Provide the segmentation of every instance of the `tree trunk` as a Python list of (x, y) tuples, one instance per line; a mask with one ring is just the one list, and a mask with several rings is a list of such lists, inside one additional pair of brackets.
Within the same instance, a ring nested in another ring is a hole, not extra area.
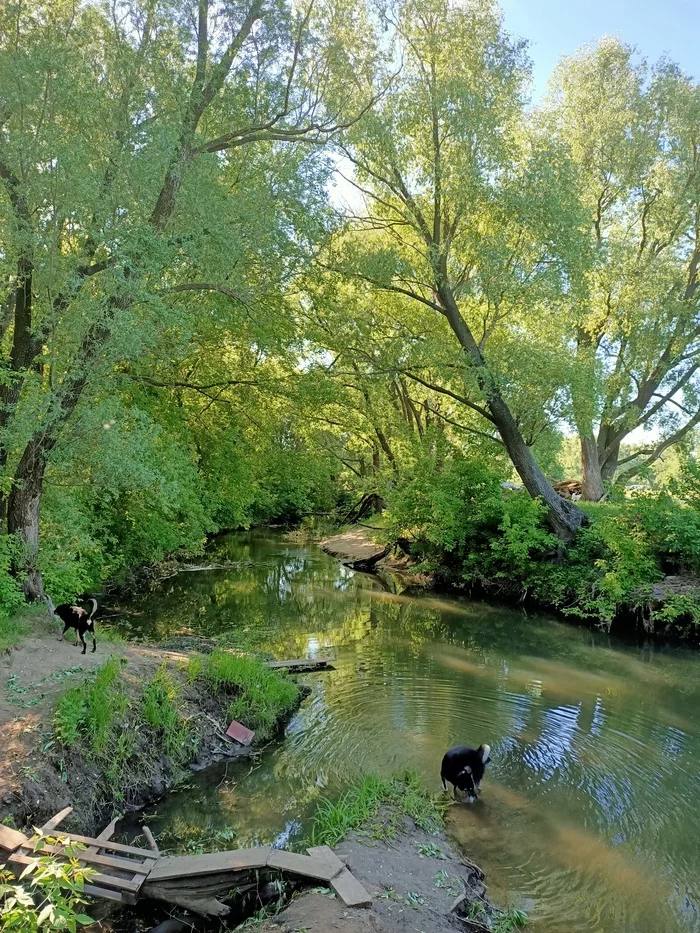
[(488, 408), (512, 462), (526, 489), (533, 498), (541, 498), (547, 507), (547, 520), (552, 531), (564, 542), (571, 541), (586, 520), (585, 514), (573, 503), (560, 497), (537, 464), (531, 451), (523, 439), (514, 417), (487, 367), (486, 362), (466, 322), (462, 316), (451, 290), (444, 282), (437, 293), (449, 324), (475, 370), (477, 379), (486, 399)]
[(592, 435), (580, 435), (582, 480), (582, 500), (597, 502), (604, 496), (605, 492), (596, 442)]
[(15, 483), (9, 497), (8, 510), (8, 533), (20, 535), (25, 545), (25, 550), (22, 561), (15, 569), (26, 574), (22, 584), (26, 597), (31, 600), (39, 599), (44, 595), (42, 578), (38, 565), (38, 551), (40, 506), (45, 470), (45, 457), (40, 438), (35, 436), (26, 447), (16, 471), (14, 479)]

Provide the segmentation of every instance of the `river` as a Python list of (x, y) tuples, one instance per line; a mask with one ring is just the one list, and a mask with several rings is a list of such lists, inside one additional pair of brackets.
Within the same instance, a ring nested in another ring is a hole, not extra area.
[(700, 660), (697, 653), (676, 648), (638, 647), (545, 617), (453, 597), (392, 595), (372, 576), (351, 572), (314, 547), (291, 544), (281, 533), (255, 531), (222, 536), (210, 547), (210, 556), (239, 562), (237, 570), (182, 573), (129, 604), (127, 634), (152, 639), (185, 632), (228, 636), (232, 643), (267, 651), (280, 658), (335, 656), (335, 670), (303, 676), (313, 691), (289, 725), (284, 742), (271, 746), (256, 763), (230, 762), (198, 774), (148, 812), (150, 827), (169, 851), (186, 851), (186, 845), (286, 843), (308, 832), (311, 814), (320, 798), (337, 796), (359, 775), (370, 772), (386, 775), (412, 768), (437, 792), (442, 753), (453, 744), (489, 742), (493, 757), (476, 804), (452, 806), (448, 830), (485, 872), (495, 902), (526, 910), (537, 933), (685, 933), (700, 930)]

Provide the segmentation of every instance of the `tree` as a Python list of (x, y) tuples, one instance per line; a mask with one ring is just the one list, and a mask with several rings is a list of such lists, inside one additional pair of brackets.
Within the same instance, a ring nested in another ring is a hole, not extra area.
[[(584, 289), (577, 292), (568, 314), (575, 326), (573, 375), (571, 385), (573, 419), (580, 438), (584, 499), (599, 500), (619, 470), (628, 478), (648, 466), (700, 424), (700, 322), (700, 137), (700, 88), (671, 64), (663, 61), (651, 70), (629, 47), (613, 39), (603, 39), (595, 49), (586, 49), (561, 63), (553, 81), (551, 98), (545, 109), (550, 132), (565, 145), (576, 168), (576, 189), (587, 214), (588, 245)], [(652, 440), (636, 444), (621, 457), (620, 449), (634, 431), (653, 429)]]
[[(9, 532), (25, 542), (25, 592), (32, 598), (43, 593), (37, 558), (40, 506), (48, 460), (90, 386), (103, 385), (120, 360), (145, 356), (168, 331), (188, 329), (174, 296), (183, 292), (223, 294), (239, 302), (221, 243), (236, 238), (237, 230), (217, 230), (216, 208), (205, 217), (201, 203), (219, 195), (224, 216), (232, 177), (243, 161), (241, 152), (266, 150), (273, 160), (292, 143), (319, 147), (342, 127), (350, 125), (371, 103), (368, 78), (377, 76), (373, 47), (365, 41), (363, 10), (350, 4), (318, 4), (295, 13), (283, 2), (268, 4), (261, 0), (221, 4), (200, 0), (198, 5), (118, 2), (105, 9), (87, 3), (37, 1), (7, 4), (0, 10), (1, 85), (5, 90), (0, 108), (0, 176), (6, 233), (0, 253), (11, 285), (2, 299), (2, 332), (9, 345), (3, 379), (0, 415), (0, 464), (5, 471), (3, 504)], [(247, 269), (234, 277), (245, 282)]]
[(569, 540), (585, 519), (581, 510), (557, 496), (535, 460), (508, 402), (508, 375), (496, 367), (489, 349), (503, 339), (517, 343), (527, 317), (547, 314), (546, 303), (564, 290), (578, 217), (576, 204), (566, 195), (567, 161), (533, 130), (528, 131), (521, 101), (527, 70), (521, 46), (504, 35), (495, 6), (486, 0), (455, 5), (443, 0), (407, 0), (390, 20), (404, 70), (368, 118), (341, 135), (341, 152), (355, 167), (355, 182), (367, 209), (354, 219), (355, 238), (342, 241), (332, 262), (350, 275), (361, 277), (377, 288), (398, 294), (444, 318), (460, 350), (462, 397), (477, 397), (468, 403), (499, 435), (528, 492), (546, 503), (550, 525), (562, 539)]

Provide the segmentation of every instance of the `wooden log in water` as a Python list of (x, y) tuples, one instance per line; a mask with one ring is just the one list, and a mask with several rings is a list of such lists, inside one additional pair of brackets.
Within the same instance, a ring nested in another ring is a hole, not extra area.
[(274, 670), (287, 670), (300, 672), (304, 671), (327, 670), (334, 670), (332, 663), (334, 658), (327, 658), (313, 659), (308, 658), (304, 659), (288, 660), (266, 662), (267, 667)]

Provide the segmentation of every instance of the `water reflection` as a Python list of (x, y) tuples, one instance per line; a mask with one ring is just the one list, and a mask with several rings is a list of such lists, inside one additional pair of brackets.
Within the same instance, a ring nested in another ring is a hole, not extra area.
[(685, 651), (625, 647), (606, 636), (464, 600), (389, 594), (371, 577), (351, 573), (313, 548), (293, 546), (273, 534), (230, 535), (216, 542), (217, 556), (240, 562), (238, 571), (183, 574), (131, 607), (125, 622), (131, 633), (153, 638), (187, 630), (206, 635), (225, 633), (232, 642), (288, 657), (336, 653), (336, 671), (305, 676), (314, 691), (289, 727), (286, 741), (252, 766), (231, 763), (196, 776), (189, 787), (158, 805), (150, 825), (171, 847), (196, 836), (207, 847), (276, 841), (282, 845), (304, 833), (319, 798), (340, 793), (351, 779), (368, 770), (387, 775), (407, 766), (416, 769), (437, 791), (441, 753), (454, 742), (491, 742), (494, 762), (477, 805), (453, 807), (450, 827), (469, 855), (485, 867), (494, 896), (529, 910), (539, 931), (629, 933), (700, 931), (698, 908), (700, 805), (700, 692), (697, 655)]

